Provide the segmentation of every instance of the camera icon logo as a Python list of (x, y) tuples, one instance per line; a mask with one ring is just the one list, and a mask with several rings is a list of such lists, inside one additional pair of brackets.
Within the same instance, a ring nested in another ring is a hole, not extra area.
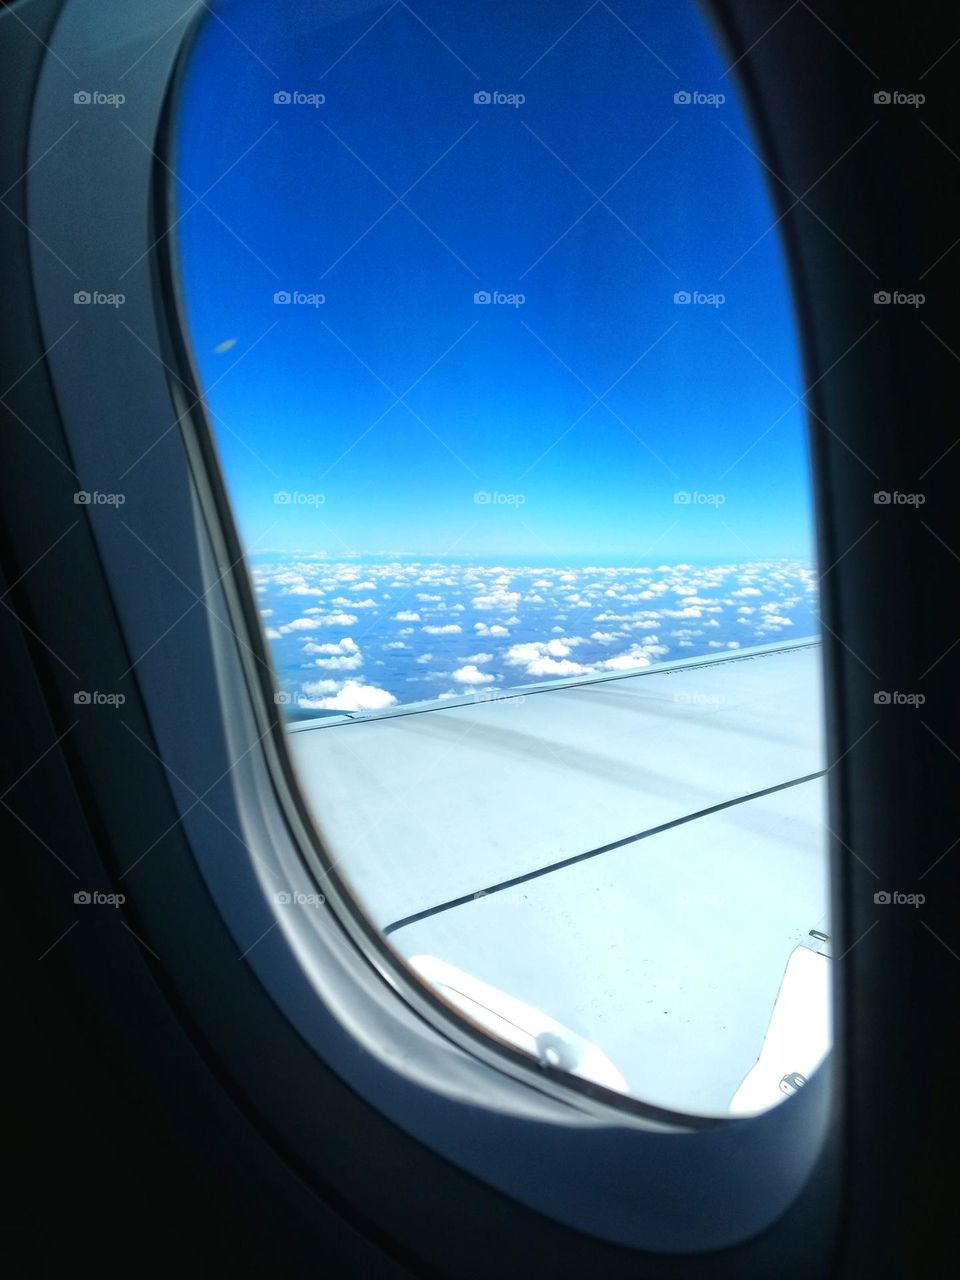
[(88, 91), (79, 91), (73, 94), (73, 102), (78, 105), (89, 105), (92, 100), (91, 93)]
[(877, 891), (874, 895), (874, 903), (878, 905), (883, 905), (890, 904), (892, 900), (891, 894), (887, 891)]
[(892, 494), (888, 491), (876, 491), (873, 498), (875, 505), (890, 505), (892, 501)]
[(474, 503), (478, 505), (487, 505), (491, 503), (492, 497), (491, 493), (488, 491), (478, 491), (474, 493), (473, 498)]
[(89, 305), (92, 300), (91, 294), (87, 291), (77, 291), (73, 296), (74, 305)]
[(85, 905), (90, 904), (92, 900), (90, 892), (86, 891), (78, 891), (74, 893), (73, 898), (74, 903), (78, 905)]
[(673, 496), (674, 503), (680, 505), (690, 505), (693, 497), (689, 491), (678, 491)]
[(874, 94), (873, 100), (876, 105), (887, 105), (891, 103), (892, 99), (891, 93), (888, 91), (879, 91)]
[(292, 100), (292, 96), (290, 92), (286, 91), (278, 91), (274, 93), (273, 98), (274, 103), (279, 105), (290, 104)]
[(292, 703), (293, 699), (291, 695), (282, 691), (277, 691), (274, 696), (274, 701), (276, 705), (286, 705)]
[(688, 91), (677, 91), (673, 96), (674, 103), (680, 105), (686, 105), (692, 103), (692, 94)]
[(877, 305), (889, 305), (892, 301), (892, 295), (887, 291), (879, 291), (874, 294), (874, 303)]
[(275, 894), (275, 902), (279, 905), (289, 905), (292, 900), (291, 893), (284, 891), (280, 891)]
[(681, 305), (686, 305), (691, 303), (692, 299), (692, 295), (687, 291), (680, 290), (674, 293), (673, 298), (674, 304)]
[(76, 491), (73, 496), (74, 505), (89, 505), (91, 502), (91, 494), (87, 491)]
[(874, 694), (874, 705), (890, 705), (892, 702), (892, 695), (886, 691), (879, 691)]
[(289, 491), (279, 491), (273, 495), (273, 503), (280, 505), (290, 505), (293, 497)]
[(287, 305), (291, 303), (292, 299), (290, 292), (281, 290), (274, 293), (273, 298), (274, 303), (280, 305)]
[(482, 290), (474, 293), (473, 298), (474, 304), (481, 305), (489, 305), (492, 301), (492, 294), (488, 291)]
[(73, 698), (74, 705), (90, 705), (92, 701), (92, 697), (90, 693), (86, 691), (75, 691)]
[(473, 94), (473, 102), (478, 105), (489, 105), (492, 101), (492, 94), (488, 91), (479, 91)]

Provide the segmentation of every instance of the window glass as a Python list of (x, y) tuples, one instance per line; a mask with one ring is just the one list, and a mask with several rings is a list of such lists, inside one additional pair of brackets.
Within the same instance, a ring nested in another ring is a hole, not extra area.
[(391, 945), (465, 1017), (549, 1065), (665, 1108), (707, 1114), (758, 1112), (800, 1089), (827, 1049), (829, 946), (817, 579), (800, 360), (785, 265), (763, 165), (720, 49), (693, 3), (391, 3), (264, 4), (232, 0), (203, 17), (181, 83), (170, 163), (179, 290), (208, 416), (259, 600), (295, 766), (331, 856)]

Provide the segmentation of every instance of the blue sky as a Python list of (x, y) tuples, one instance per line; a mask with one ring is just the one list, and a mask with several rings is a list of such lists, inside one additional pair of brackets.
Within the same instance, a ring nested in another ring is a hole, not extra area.
[[(250, 550), (528, 559), (533, 564), (611, 557), (620, 564), (813, 557), (810, 492), (802, 413), (794, 402), (803, 385), (783, 258), (761, 166), (719, 49), (694, 5), (681, 2), (575, 4), (440, 3), (259, 5), (233, 0), (203, 22), (183, 83), (173, 164), (179, 174), (177, 244), (188, 327), (231, 494)], [(673, 101), (678, 91), (726, 95), (720, 106)], [(524, 295), (522, 305), (475, 303), (478, 291)], [(674, 302), (677, 291), (724, 295), (722, 305)], [(322, 305), (274, 303), (278, 291), (323, 296)], [(525, 96), (522, 105), (474, 102), (480, 91)], [(278, 92), (325, 96), (322, 105), (273, 101)]]

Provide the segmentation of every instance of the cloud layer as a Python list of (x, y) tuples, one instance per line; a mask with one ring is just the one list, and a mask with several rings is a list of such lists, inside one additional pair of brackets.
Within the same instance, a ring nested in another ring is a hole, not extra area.
[(650, 566), (503, 566), (390, 559), (345, 561), (289, 555), (255, 565), (253, 574), (286, 705), (326, 712), (374, 712), (405, 703), (475, 695), (548, 680), (629, 673), (657, 663), (818, 634), (816, 576), (812, 567), (791, 560), (703, 566), (685, 564)]

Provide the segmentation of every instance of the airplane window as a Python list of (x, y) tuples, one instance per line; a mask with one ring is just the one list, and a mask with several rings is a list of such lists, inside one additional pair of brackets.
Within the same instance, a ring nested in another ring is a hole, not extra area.
[(723, 54), (694, 3), (465, 3), (341, 0), (319, 6), (232, 0), (203, 16), (181, 78), (169, 162), (179, 291), (193, 359), (271, 655), (292, 761), (330, 858), (390, 947), (465, 1020), (544, 1065), (665, 1110), (720, 1116), (759, 1113), (800, 1090), (829, 1047), (830, 934), (816, 553), (805, 432), (805, 387), (782, 247), (763, 163)]

